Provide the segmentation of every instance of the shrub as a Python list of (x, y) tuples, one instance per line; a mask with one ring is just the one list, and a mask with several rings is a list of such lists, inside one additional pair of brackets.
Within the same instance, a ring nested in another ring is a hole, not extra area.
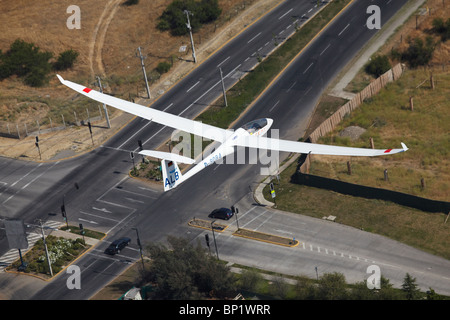
[(63, 52), (59, 55), (57, 60), (54, 64), (53, 66), (55, 70), (65, 70), (71, 68), (76, 60), (79, 54), (79, 53), (71, 49)]
[(125, 1), (123, 5), (129, 6), (138, 4), (139, 2), (139, 0), (128, 0), (126, 1)]
[[(39, 47), (32, 43), (28, 43), (20, 39), (17, 39), (10, 45), (10, 49), (5, 53), (0, 52), (0, 81), (13, 75), (17, 75), (19, 77), (23, 77), (26, 84), (35, 87), (42, 86), (48, 82), (47, 74), (52, 70), (52, 65), (49, 61), (53, 56), (52, 52), (45, 51), (41, 51)], [(72, 66), (78, 55), (78, 53), (72, 50), (67, 50), (60, 54), (57, 60), (53, 66), (56, 70), (64, 70)]]
[(49, 62), (53, 55), (49, 52), (43, 52), (36, 46), (32, 43), (28, 43), (20, 39), (16, 39), (10, 46), (10, 49), (4, 54), (0, 55), (1, 64), (0, 65), (0, 79), (6, 78), (15, 74), (20, 77), (26, 77), (26, 83), (32, 86), (42, 86), (47, 80), (46, 75), (51, 69), (51, 65)]
[(188, 30), (186, 26), (187, 20), (186, 15), (183, 11), (187, 10), (193, 14), (189, 18), (193, 32), (196, 32), (202, 25), (216, 20), (221, 15), (221, 10), (218, 4), (218, 0), (203, 0), (199, 1), (191, 0), (174, 0), (166, 9), (159, 18), (157, 28), (162, 31), (170, 30), (172, 35), (179, 36), (187, 34)]
[(391, 69), (391, 65), (387, 56), (385, 55), (379, 55), (381, 56), (377, 56), (374, 58), (367, 64), (365, 69), (367, 73), (371, 74), (377, 78), (386, 72), (390, 69)]
[(450, 39), (450, 18), (449, 18), (445, 21), (441, 18), (435, 18), (432, 23), (433, 27), (433, 31), (441, 36), (442, 41), (446, 41), (446, 40)]
[(428, 64), (432, 57), (433, 52), (435, 48), (435, 43), (431, 37), (427, 37), (425, 43), (422, 39), (418, 38), (411, 40), (409, 46), (401, 55), (401, 59), (409, 64), (413, 68), (424, 65)]
[(161, 62), (157, 65), (156, 70), (157, 71), (161, 74), (165, 73), (169, 71), (171, 67), (171, 64), (167, 62)]

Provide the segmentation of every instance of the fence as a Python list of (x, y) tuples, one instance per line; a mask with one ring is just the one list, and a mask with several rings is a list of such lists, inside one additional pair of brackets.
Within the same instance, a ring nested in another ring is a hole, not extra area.
[[(299, 160), (299, 164), (297, 172), (291, 177), (291, 182), (304, 185), (331, 190), (337, 192), (354, 196), (389, 201), (402, 205), (430, 212), (442, 212), (446, 213), (450, 212), (450, 202), (432, 200), (394, 191), (379, 188), (363, 186), (318, 176), (308, 174), (311, 163), (311, 156), (304, 153)], [(340, 108), (317, 128), (314, 130), (306, 141), (314, 143), (322, 136), (332, 131), (346, 115), (361, 105), (365, 99), (369, 98), (378, 93), (387, 84), (398, 79), (403, 74), (403, 67), (400, 63), (395, 66), (370, 84), (359, 93), (355, 97)]]
[(97, 110), (93, 108), (86, 108), (85, 112), (77, 112), (62, 114), (54, 118), (50, 117), (41, 117), (34, 119), (28, 119), (17, 123), (13, 123), (4, 121), (0, 121), (0, 136), (8, 138), (18, 139), (22, 139), (28, 136), (38, 136), (38, 135), (54, 131), (63, 130), (72, 126), (80, 126), (85, 125), (89, 122), (97, 122), (103, 120), (103, 108), (99, 105)]
[(359, 185), (318, 176), (306, 174), (299, 174), (298, 172), (291, 178), (291, 182), (298, 184), (329, 190), (343, 194), (371, 199), (377, 199), (391, 202), (429, 212), (439, 212), (446, 213), (450, 212), (450, 202), (433, 200), (399, 192), (385, 189), (378, 188)]
[(320, 137), (334, 130), (344, 117), (363, 103), (365, 99), (369, 98), (376, 94), (385, 86), (390, 82), (397, 80), (403, 74), (403, 66), (399, 63), (391, 69), (372, 82), (360, 92), (351, 100), (341, 107), (331, 116), (327, 119), (317, 128), (310, 134), (309, 138), (312, 143), (316, 143)]

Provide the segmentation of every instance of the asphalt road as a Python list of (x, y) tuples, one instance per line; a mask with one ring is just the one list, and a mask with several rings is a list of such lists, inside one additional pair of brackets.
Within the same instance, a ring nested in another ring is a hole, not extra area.
[[(248, 264), (286, 273), (303, 271), (309, 276), (316, 265), (321, 272), (340, 270), (351, 280), (364, 278), (368, 263), (382, 263), (382, 273), (394, 276), (392, 282), (396, 283), (404, 277), (404, 269), (421, 272), (419, 281), (424, 287), (432, 286), (439, 293), (449, 289), (448, 261), (428, 255), (387, 239), (368, 234), (351, 228), (339, 229), (338, 225), (321, 220), (312, 222), (307, 217), (288, 219), (291, 215), (255, 206), (251, 197), (252, 191), (262, 178), (260, 165), (213, 165), (167, 194), (149, 185), (129, 178), (127, 173), (132, 164), (127, 151), (136, 149), (138, 139), (144, 140), (144, 148), (155, 148), (171, 134), (170, 130), (138, 118), (104, 146), (84, 156), (59, 163), (44, 164), (36, 167), (20, 162), (2, 159), (18, 176), (0, 175), (1, 202), (14, 195), (5, 203), (7, 211), (28, 221), (38, 218), (61, 221), (59, 209), (64, 194), (69, 223), (83, 223), (85, 227), (101, 230), (109, 234), (105, 241), (77, 262), (82, 271), (82, 290), (69, 290), (66, 286), (67, 274), (62, 274), (34, 295), (34, 299), (87, 299), (139, 257), (135, 241), (119, 255), (112, 257), (104, 255), (103, 251), (112, 239), (126, 235), (136, 240), (134, 227), (138, 228), (142, 242), (163, 241), (168, 234), (184, 236), (192, 241), (203, 241), (204, 231), (186, 225), (193, 216), (204, 218), (215, 207), (237, 204), (241, 207), (242, 223), (252, 227), (252, 222), (259, 221), (256, 227), (280, 234), (292, 234), (301, 241), (301, 246), (287, 249), (238, 238), (225, 234), (218, 236), (218, 248), (222, 259)], [(322, 91), (341, 69), (377, 31), (365, 28), (366, 4), (362, 1), (356, 1), (321, 34), (265, 93), (235, 126), (263, 116), (273, 118), (282, 138), (296, 139), (301, 136), (314, 106)], [(221, 94), (218, 84), (218, 65), (222, 68), (228, 82), (252, 67), (245, 64), (253, 59), (252, 54), (270, 45), (275, 28), (288, 16), (289, 23), (277, 29), (278, 34), (287, 28), (294, 18), (315, 10), (311, 2), (286, 1), (248, 29), (209, 59), (157, 101), (152, 107), (188, 117), (194, 116), (215, 97), (213, 93), (217, 88), (216, 96)], [(383, 23), (407, 1), (372, 1), (381, 7)], [(27, 196), (32, 186), (39, 190), (36, 182), (48, 176), (52, 176), (39, 195)], [(16, 208), (12, 201), (21, 195), (26, 201), (19, 201), (20, 214), (14, 214)], [(309, 235), (302, 226), (307, 223), (315, 224), (306, 230), (318, 230)], [(6, 250), (5, 241), (0, 234), (0, 250)], [(52, 174), (60, 167), (66, 169), (61, 171), (61, 177)], [(332, 251), (343, 256), (330, 255)], [(75, 181), (80, 189), (74, 188)]]

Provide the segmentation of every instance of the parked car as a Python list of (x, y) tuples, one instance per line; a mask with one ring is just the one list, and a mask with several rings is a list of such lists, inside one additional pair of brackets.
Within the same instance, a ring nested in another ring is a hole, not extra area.
[(213, 218), (217, 218), (226, 220), (230, 219), (233, 215), (233, 213), (231, 209), (227, 208), (220, 208), (214, 210), (210, 213), (209, 217)]
[(131, 242), (131, 239), (126, 237), (115, 240), (111, 243), (109, 247), (105, 250), (105, 253), (108, 254), (112, 255), (117, 254)]

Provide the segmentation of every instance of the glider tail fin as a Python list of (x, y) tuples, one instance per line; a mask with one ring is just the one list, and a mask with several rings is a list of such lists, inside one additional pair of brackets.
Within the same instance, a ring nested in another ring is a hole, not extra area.
[(163, 159), (161, 162), (162, 175), (163, 177), (164, 191), (166, 191), (170, 190), (174, 188), (183, 181), (182, 173), (179, 169), (176, 161)]
[(171, 153), (149, 150), (143, 150), (139, 154), (152, 157), (161, 159), (161, 167), (163, 179), (164, 191), (171, 190), (184, 181), (182, 174), (178, 166), (177, 162), (188, 164), (192, 164), (195, 162), (193, 159), (179, 155)]

